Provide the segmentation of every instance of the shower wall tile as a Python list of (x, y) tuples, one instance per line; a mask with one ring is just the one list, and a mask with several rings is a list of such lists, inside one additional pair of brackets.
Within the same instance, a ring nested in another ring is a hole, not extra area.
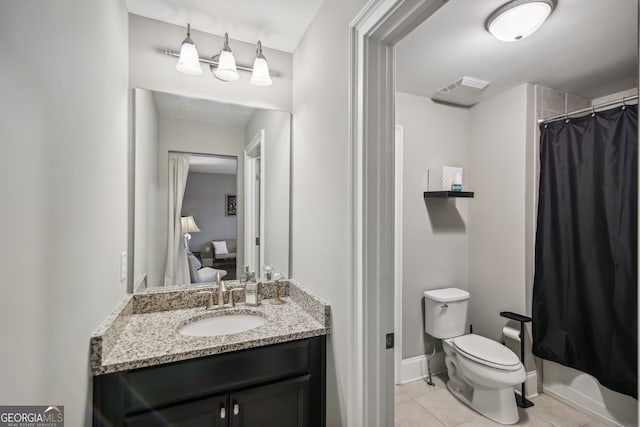
[(569, 112), (581, 109), (591, 107), (591, 100), (583, 97), (567, 93), (566, 96), (566, 111), (564, 112)]
[(544, 108), (542, 110), (542, 117), (540, 118), (544, 118), (544, 119), (559, 115), (564, 114), (564, 111), (559, 111), (551, 110)]
[(543, 86), (542, 91), (542, 108), (553, 112), (555, 113), (550, 115), (564, 114), (565, 110), (566, 103), (565, 94)]

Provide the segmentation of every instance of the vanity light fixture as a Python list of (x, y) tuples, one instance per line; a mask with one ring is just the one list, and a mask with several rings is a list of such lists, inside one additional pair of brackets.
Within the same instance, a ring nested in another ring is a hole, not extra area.
[(519, 41), (531, 35), (540, 28), (555, 8), (556, 4), (556, 0), (512, 0), (494, 11), (487, 19), (485, 23), (485, 28), (495, 37), (499, 40), (507, 42)]
[(261, 41), (257, 41), (256, 56), (253, 64), (253, 68), (236, 64), (235, 58), (229, 46), (228, 33), (224, 34), (224, 44), (220, 53), (215, 55), (209, 59), (199, 58), (195, 45), (190, 36), (190, 24), (188, 24), (187, 31), (187, 37), (183, 42), (180, 54), (165, 49), (164, 54), (166, 55), (180, 58), (176, 67), (177, 70), (188, 75), (200, 75), (202, 71), (200, 63), (208, 64), (215, 77), (222, 81), (227, 82), (237, 81), (240, 77), (238, 71), (245, 71), (253, 73), (249, 82), (255, 86), (270, 86), (272, 83), (272, 78), (278, 74), (270, 70), (266, 59), (262, 51), (262, 45)]
[(181, 72), (190, 75), (202, 75), (202, 69), (199, 62), (199, 56), (195, 44), (190, 36), (190, 24), (188, 24), (187, 31), (187, 36), (182, 43), (178, 64), (176, 65), (176, 69)]

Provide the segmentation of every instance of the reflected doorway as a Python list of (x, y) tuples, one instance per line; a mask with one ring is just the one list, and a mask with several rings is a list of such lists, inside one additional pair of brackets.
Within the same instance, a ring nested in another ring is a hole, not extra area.
[(265, 193), (265, 181), (264, 176), (265, 152), (264, 148), (265, 138), (265, 132), (262, 128), (246, 147), (244, 155), (245, 167), (245, 181), (246, 185), (245, 196), (245, 245), (246, 251), (245, 264), (250, 272), (257, 272), (258, 274), (263, 270), (264, 264), (264, 217), (263, 202), (262, 198)]

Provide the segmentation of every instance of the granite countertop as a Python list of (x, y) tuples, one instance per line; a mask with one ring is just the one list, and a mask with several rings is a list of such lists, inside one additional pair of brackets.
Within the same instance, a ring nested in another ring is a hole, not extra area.
[[(218, 310), (205, 310), (204, 306), (209, 296), (198, 293), (203, 287), (171, 288), (127, 296), (113, 311), (90, 338), (91, 374), (97, 375), (152, 366), (194, 358), (329, 334), (330, 310), (329, 305), (294, 281), (287, 281), (282, 291), (284, 304), (274, 306), (271, 299), (274, 294), (273, 283), (266, 283), (263, 287), (263, 303), (258, 307), (244, 305), (244, 291), (234, 292), (237, 307)], [(177, 332), (183, 325), (202, 319), (227, 314), (254, 314), (266, 318), (265, 324), (240, 333), (219, 336), (203, 337), (186, 336)], [(208, 286), (207, 290), (215, 290), (215, 286)]]

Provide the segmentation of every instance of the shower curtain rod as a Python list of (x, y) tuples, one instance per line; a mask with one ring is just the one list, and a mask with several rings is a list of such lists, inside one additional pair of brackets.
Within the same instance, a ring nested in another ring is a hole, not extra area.
[(625, 104), (626, 102), (633, 101), (638, 99), (638, 95), (634, 95), (632, 96), (624, 97), (620, 99), (612, 101), (606, 102), (571, 112), (555, 116), (545, 119), (538, 119), (539, 124), (543, 123), (547, 123), (567, 118), (574, 115), (582, 113), (591, 112), (595, 112), (595, 110), (605, 107), (614, 105), (619, 104)]

